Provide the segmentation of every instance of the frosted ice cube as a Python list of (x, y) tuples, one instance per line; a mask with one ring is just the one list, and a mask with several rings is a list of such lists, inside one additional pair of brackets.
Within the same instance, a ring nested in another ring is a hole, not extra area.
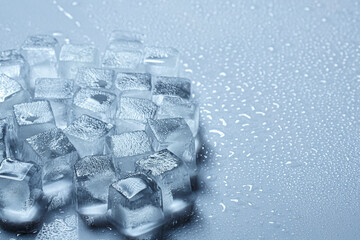
[(43, 78), (47, 77), (50, 78), (54, 78), (58, 76), (57, 69), (58, 40), (53, 37), (48, 35), (43, 35), (42, 34), (29, 36), (22, 45), (22, 53), (24, 57), (30, 65), (30, 74), (29, 85), (30, 89), (34, 88), (36, 78)]
[[(153, 154), (141, 159), (136, 162), (136, 169), (138, 172), (142, 172), (149, 175), (150, 177), (154, 179), (161, 189), (162, 194), (163, 206), (164, 210), (167, 214), (171, 214), (175, 212), (181, 211), (183, 209), (178, 209), (178, 207), (185, 208), (187, 199), (191, 192), (190, 177), (186, 166), (181, 159), (166, 149), (156, 152)], [(183, 201), (185, 204), (179, 204), (179, 201)]]
[(112, 89), (115, 76), (115, 74), (114, 70), (109, 69), (93, 68), (80, 68), (75, 79), (75, 84), (80, 87), (83, 88), (90, 88), (103, 89), (107, 90)]
[(169, 47), (159, 47), (151, 46), (149, 47), (145, 47), (144, 52), (144, 60), (146, 71), (154, 75), (169, 76), (177, 76), (178, 74), (179, 57), (179, 53), (176, 49)]
[(53, 128), (55, 127), (54, 119), (51, 107), (49, 101), (34, 101), (36, 102), (23, 103), (14, 105), (14, 129), (13, 135), (16, 136), (18, 143), (21, 147), (23, 140), (37, 134)]
[(103, 154), (105, 146), (105, 137), (113, 131), (113, 125), (87, 115), (82, 115), (64, 130), (65, 133), (73, 144), (81, 157), (92, 155), (99, 155)]
[(78, 157), (75, 147), (73, 145), (66, 136), (61, 129), (54, 128), (26, 139), (24, 145), (24, 159), (30, 159), (42, 167), (42, 181), (44, 193), (50, 203), (49, 209), (54, 209), (65, 205), (71, 202), (73, 187), (72, 188), (73, 180), (73, 167)]
[(122, 96), (126, 96), (151, 99), (151, 76), (150, 74), (142, 73), (132, 73), (118, 72), (116, 76), (115, 83), (115, 85), (117, 89)]
[(197, 135), (199, 127), (199, 108), (197, 104), (191, 101), (187, 100), (177, 97), (168, 96), (164, 96), (162, 100), (159, 104), (159, 107), (155, 118), (159, 119), (168, 118), (184, 118), (190, 128), (192, 132), (194, 137)]
[(46, 211), (46, 205), (43, 200), (43, 195), (41, 185), (41, 170), (37, 165), (30, 163), (22, 162), (15, 160), (5, 159), (1, 161), (0, 168), (0, 222), (3, 227), (18, 232), (31, 232), (38, 227), (38, 225), (41, 221)]
[(192, 133), (189, 127), (183, 118), (167, 118), (165, 119), (161, 119), (153, 120), (149, 119), (145, 129), (152, 142), (152, 146), (155, 151), (159, 151), (166, 148), (183, 160), (192, 172), (191, 175), (195, 174), (196, 168), (196, 162), (195, 141), (192, 135)]
[(27, 82), (26, 80), (28, 76), (29, 67), (23, 56), (20, 54), (18, 50), (8, 50), (0, 52), (0, 74), (4, 74), (11, 78), (13, 78), (17, 80), (21, 85), (25, 90), (27, 86)]
[(38, 100), (49, 100), (54, 115), (56, 126), (62, 129), (66, 128), (70, 120), (70, 108), (72, 100), (73, 94), (73, 80), (69, 79), (55, 78), (40, 78), (36, 79), (35, 86), (34, 98)]
[(152, 149), (151, 144), (147, 135), (144, 131), (133, 131), (107, 137), (107, 145), (108, 149), (112, 154), (114, 161), (115, 168), (116, 168), (118, 173), (120, 168), (122, 172), (126, 173), (130, 172), (134, 172), (136, 159), (137, 160), (147, 154), (151, 153)]
[(190, 80), (185, 78), (171, 77), (157, 76), (153, 76), (152, 81), (153, 81), (152, 92), (153, 96), (153, 100), (156, 104), (160, 104), (164, 96), (176, 96), (185, 99), (190, 99), (191, 95), (191, 82)]
[(12, 110), (14, 105), (17, 104), (28, 101), (30, 96), (28, 92), (24, 90), (18, 82), (4, 74), (0, 74), (0, 113), (2, 117), (3, 117), (7, 115), (11, 115)]
[(133, 70), (137, 69), (142, 62), (143, 56), (143, 47), (140, 39), (137, 37), (141, 36), (135, 33), (120, 31), (114, 31), (110, 37), (108, 46), (105, 52), (103, 59), (103, 67), (112, 68), (122, 69)]
[(116, 95), (105, 91), (85, 88), (86, 89), (80, 89), (75, 95), (73, 101), (73, 113), (76, 118), (82, 115), (82, 114), (86, 114), (107, 122), (112, 122), (114, 119), (116, 111)]
[(81, 44), (77, 45), (73, 44), (64, 44), (61, 49), (59, 59), (59, 72), (61, 77), (66, 78), (74, 79), (75, 78), (79, 68), (84, 67), (95, 67), (98, 62), (98, 53), (96, 48), (92, 45)]
[(152, 119), (155, 115), (157, 110), (157, 106), (151, 101), (147, 99), (134, 98), (126, 97), (121, 97), (119, 103), (116, 116), (116, 132), (119, 133), (125, 132), (128, 130), (136, 131), (134, 130), (144, 130), (147, 119)]
[(161, 225), (164, 219), (162, 209), (161, 190), (155, 182), (144, 174), (138, 173), (121, 179), (110, 185), (109, 192), (109, 219), (118, 230), (127, 236), (134, 237), (138, 237), (143, 235), (152, 231)]
[(78, 160), (75, 165), (76, 185), (77, 207), (77, 211), (79, 212), (89, 225), (96, 225), (101, 223), (106, 220), (106, 215), (108, 204), (108, 192), (110, 184), (116, 181), (115, 171), (113, 165), (112, 160), (110, 156), (88, 156)]

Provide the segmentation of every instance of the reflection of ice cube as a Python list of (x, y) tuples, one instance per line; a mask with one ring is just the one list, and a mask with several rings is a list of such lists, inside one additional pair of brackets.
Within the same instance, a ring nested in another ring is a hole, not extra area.
[(71, 202), (73, 189), (72, 185), (73, 173), (73, 166), (78, 157), (75, 147), (71, 143), (61, 129), (54, 128), (26, 139), (24, 145), (24, 159), (30, 159), (42, 167), (42, 180), (44, 193), (50, 202), (50, 210), (67, 204)]
[(141, 236), (152, 231), (161, 225), (164, 218), (162, 208), (161, 191), (155, 182), (145, 175), (141, 173), (130, 175), (117, 181), (110, 186), (109, 193), (109, 219), (118, 230), (127, 236), (136, 237)]
[(32, 231), (37, 227), (46, 211), (46, 206), (42, 199), (43, 197), (41, 185), (41, 175), (40, 168), (35, 164), (17, 161), (18, 160), (4, 159), (0, 165), (0, 221), (3, 227), (8, 229), (15, 230), (18, 232), (28, 232)]
[(116, 168), (118, 173), (121, 168), (121, 172), (133, 172), (135, 168), (135, 161), (144, 156), (144, 154), (148, 154), (152, 152), (151, 144), (147, 135), (144, 131), (133, 131), (107, 137), (107, 146), (112, 155), (114, 159), (115, 168)]
[(120, 72), (116, 74), (115, 85), (121, 96), (126, 96), (151, 99), (151, 76), (150, 74), (140, 73), (128, 73)]
[(66, 78), (74, 79), (75, 78), (79, 68), (84, 67), (95, 67), (98, 61), (98, 55), (97, 50), (94, 46), (82, 44), (78, 45), (70, 44), (66, 44), (62, 46), (59, 57), (59, 72), (61, 77)]
[(35, 85), (35, 89), (34, 98), (38, 100), (49, 100), (55, 118), (56, 126), (62, 129), (66, 128), (70, 120), (70, 105), (72, 100), (73, 94), (73, 80), (69, 79), (51, 78), (40, 78), (36, 80)]
[(16, 50), (8, 50), (0, 52), (0, 74), (4, 74), (8, 76), (9, 77), (16, 79), (21, 85), (25, 90), (26, 86), (27, 88), (26, 79), (28, 75), (29, 68), (28, 64), (20, 53)]
[[(167, 150), (162, 150), (141, 159), (136, 162), (136, 170), (147, 174), (154, 179), (160, 187), (162, 192), (162, 197), (163, 201), (164, 211), (171, 213), (175, 211), (182, 211), (177, 207), (179, 206), (178, 201), (182, 201), (186, 202), (188, 197), (191, 192), (190, 178), (187, 167), (185, 165), (182, 160), (169, 151)], [(184, 208), (185, 206), (188, 204), (184, 204)]]
[(189, 100), (191, 96), (191, 83), (190, 79), (175, 77), (153, 76), (153, 81), (152, 92), (153, 96), (152, 98), (155, 103), (160, 104), (164, 96), (174, 96)]
[(196, 162), (195, 141), (192, 135), (193, 135), (189, 127), (186, 122), (183, 118), (167, 118), (154, 120), (149, 119), (146, 126), (146, 130), (147, 134), (151, 137), (152, 146), (155, 151), (159, 151), (166, 148), (183, 160), (192, 172), (192, 174), (195, 174), (196, 166)]
[(105, 89), (107, 90), (112, 88), (113, 86), (114, 78), (115, 74), (114, 70), (97, 68), (91, 68), (87, 67), (89, 68), (80, 68), (77, 75), (75, 79), (75, 84), (80, 87), (83, 88), (88, 88)]
[(82, 115), (64, 130), (65, 133), (73, 144), (81, 157), (92, 155), (96, 155), (103, 154), (105, 145), (105, 137), (110, 134), (113, 128), (113, 125), (87, 115)]
[(159, 105), (159, 108), (156, 115), (156, 119), (171, 118), (184, 118), (191, 130), (194, 136), (196, 136), (198, 132), (199, 124), (199, 108), (197, 104), (188, 100), (177, 97), (168, 96), (164, 96), (162, 100)]
[(179, 57), (179, 53), (176, 49), (168, 47), (158, 47), (152, 46), (150, 47), (145, 47), (144, 52), (144, 62), (146, 67), (146, 71), (154, 75), (171, 76), (177, 76), (178, 74)]
[(127, 70), (133, 70), (137, 69), (142, 62), (143, 56), (143, 48), (142, 44), (141, 39), (139, 39), (140, 35), (135, 33), (120, 31), (114, 31), (110, 37), (108, 46), (105, 52), (102, 64), (103, 64), (103, 67), (112, 68)]
[(75, 118), (76, 118), (84, 114), (97, 118), (103, 121), (112, 123), (116, 112), (116, 95), (102, 90), (91, 89), (85, 88), (87, 89), (80, 89), (75, 95), (73, 101), (73, 113)]
[(0, 113), (2, 117), (5, 117), (6, 115), (10, 115), (14, 105), (22, 102), (26, 102), (28, 101), (30, 96), (27, 91), (25, 91), (17, 81), (3, 74), (0, 74)]
[(33, 35), (28, 37), (25, 41), (22, 46), (22, 53), (25, 58), (30, 66), (30, 74), (29, 85), (30, 89), (34, 88), (36, 78), (43, 78), (45, 77), (54, 78), (58, 76), (57, 71), (57, 63), (58, 41), (54, 37), (47, 35)]
[(99, 155), (95, 156), (88, 156), (78, 160), (75, 165), (77, 206), (77, 210), (85, 219), (89, 225), (100, 223), (105, 220), (108, 200), (108, 186), (116, 180), (114, 167), (110, 156), (102, 156)]

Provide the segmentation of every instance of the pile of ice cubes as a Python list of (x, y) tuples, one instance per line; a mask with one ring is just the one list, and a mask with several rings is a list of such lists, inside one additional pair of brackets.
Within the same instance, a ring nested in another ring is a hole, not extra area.
[(178, 77), (179, 52), (173, 48), (155, 47), (143, 47), (143, 35), (133, 32), (113, 31), (99, 66), (99, 52), (95, 46), (86, 44), (65, 44), (60, 47), (57, 39), (47, 35), (29, 36), (19, 50), (0, 51), (0, 161), (0, 224), (5, 229), (17, 232), (33, 232), (40, 228), (45, 213), (74, 203), (77, 212), (89, 226), (105, 226), (110, 223), (123, 234), (133, 237), (144, 236), (163, 226), (191, 215), (193, 200), (191, 179), (196, 176), (196, 140), (199, 124), (199, 108), (192, 98), (190, 80)]

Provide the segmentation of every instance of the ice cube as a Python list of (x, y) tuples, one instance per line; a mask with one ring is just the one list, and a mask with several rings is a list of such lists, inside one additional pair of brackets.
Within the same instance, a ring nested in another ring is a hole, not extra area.
[(77, 75), (75, 79), (75, 84), (80, 87), (83, 88), (89, 88), (102, 89), (107, 90), (112, 89), (115, 76), (115, 74), (114, 70), (108, 69), (95, 68), (91, 68), (87, 67), (89, 68), (80, 68)]
[(42, 167), (42, 181), (44, 193), (50, 203), (49, 207), (51, 210), (65, 205), (71, 202), (73, 190), (73, 167), (78, 157), (75, 147), (73, 145), (66, 136), (61, 129), (54, 128), (26, 139), (24, 145), (24, 159), (30, 159)]
[(110, 156), (104, 156), (99, 155), (95, 156), (88, 156), (81, 159), (75, 164), (76, 186), (77, 206), (77, 210), (86, 221), (88, 225), (95, 225), (102, 224), (106, 219), (106, 215), (108, 204), (108, 192), (110, 184), (116, 181), (115, 171), (113, 165), (112, 160)]
[(103, 154), (105, 146), (105, 137), (113, 131), (113, 125), (87, 115), (82, 115), (64, 130), (65, 133), (73, 144), (81, 157), (92, 155), (99, 155)]
[(138, 237), (153, 231), (163, 223), (164, 217), (162, 210), (162, 206), (161, 191), (157, 184), (150, 178), (143, 174), (139, 173), (130, 175), (111, 184), (109, 191), (109, 219), (116, 228), (122, 233), (130, 237)]
[(119, 105), (116, 116), (116, 128), (117, 133), (124, 132), (124, 129), (131, 129), (134, 124), (136, 128), (132, 130), (144, 130), (147, 119), (152, 119), (155, 115), (157, 110), (157, 106), (152, 101), (145, 99), (125, 97), (120, 97)]
[(115, 85), (121, 96), (144, 98), (152, 99), (151, 98), (151, 76), (150, 74), (142, 73), (132, 73), (118, 72), (116, 76), (115, 83)]
[(171, 215), (184, 210), (191, 204), (191, 200), (190, 196), (191, 192), (191, 188), (190, 177), (186, 166), (182, 160), (168, 150), (165, 149), (141, 159), (136, 162), (136, 171), (145, 173), (155, 180), (161, 189), (162, 194), (163, 206), (165, 213)]
[(33, 91), (35, 84), (35, 79), (40, 78), (56, 78), (58, 75), (57, 71), (57, 67), (58, 41), (52, 36), (39, 34), (30, 36), (26, 39), (22, 46), (22, 53), (24, 57), (27, 61), (30, 66), (29, 88)]
[(169, 47), (159, 47), (151, 46), (149, 47), (145, 47), (144, 52), (144, 60), (146, 71), (154, 75), (169, 76), (177, 76), (178, 74), (179, 57), (179, 53), (176, 49)]
[(37, 228), (43, 217), (46, 211), (46, 204), (43, 200), (43, 194), (41, 186), (41, 176), (40, 169), (37, 165), (30, 163), (22, 162), (15, 160), (5, 159), (1, 161), (0, 168), (0, 222), (3, 227), (18, 232), (32, 232)]
[(30, 97), (29, 93), (23, 89), (19, 83), (15, 80), (11, 78), (4, 74), (0, 74), (0, 114), (3, 118), (4, 117), (11, 114), (14, 105), (17, 104), (28, 101)]
[(155, 118), (159, 119), (168, 118), (184, 118), (190, 128), (192, 132), (194, 137), (197, 135), (199, 127), (199, 108), (197, 104), (191, 101), (187, 100), (177, 97), (168, 96), (164, 96), (161, 102), (160, 102), (158, 110)]
[(86, 114), (107, 122), (113, 122), (115, 116), (116, 110), (116, 95), (105, 91), (85, 88), (86, 89), (80, 89), (75, 95), (73, 101), (73, 112), (75, 119), (83, 114)]
[(0, 119), (0, 160), (6, 158), (6, 152), (7, 136), (6, 138), (7, 132), (7, 120), (6, 118), (4, 119)]
[(84, 67), (95, 67), (98, 62), (98, 54), (97, 50), (93, 45), (79, 44), (78, 45), (72, 44), (64, 44), (61, 49), (59, 59), (59, 73), (61, 77), (66, 78), (74, 79), (75, 78), (79, 68)]
[(155, 151), (159, 151), (166, 148), (183, 160), (191, 171), (191, 175), (194, 175), (196, 170), (196, 162), (195, 141), (192, 133), (189, 127), (183, 118), (165, 118), (167, 119), (148, 120), (148, 124), (146, 126), (146, 131), (152, 142), (152, 146)]
[(40, 78), (36, 80), (35, 85), (35, 89), (34, 98), (38, 100), (49, 100), (54, 115), (56, 126), (62, 129), (66, 128), (70, 120), (71, 113), (70, 108), (72, 102), (73, 92), (73, 80), (69, 79), (55, 78)]
[(191, 82), (189, 79), (176, 77), (154, 76), (153, 75), (152, 82), (153, 86), (152, 87), (153, 100), (156, 104), (160, 104), (164, 96), (176, 96), (187, 100), (190, 99), (191, 95)]
[(143, 56), (143, 46), (140, 39), (137, 37), (141, 36), (135, 33), (134, 34), (130, 32), (117, 31), (113, 32), (110, 38), (109, 43), (104, 55), (103, 60), (103, 64), (102, 62), (103, 67), (112, 68), (131, 70), (135, 70), (139, 67), (142, 62)]
[(34, 101), (36, 102), (23, 103), (15, 105), (13, 110), (14, 116), (14, 125), (13, 129), (11, 133), (11, 138), (16, 140), (17, 145), (15, 155), (20, 159), (22, 159), (21, 153), (22, 151), (22, 145), (24, 140), (32, 136), (50, 129), (54, 128), (55, 126), (54, 118), (50, 104), (48, 101)]
[(138, 32), (130, 31), (119, 30), (115, 30), (111, 32), (109, 38), (109, 42), (107, 43), (112, 44), (118, 42), (122, 42), (126, 40), (134, 42), (142, 43), (144, 40), (144, 34)]
[(25, 90), (27, 86), (27, 80), (29, 68), (28, 64), (18, 50), (8, 50), (0, 52), (0, 74), (4, 74), (11, 78), (13, 78), (17, 80)]
[(121, 172), (125, 173), (134, 172), (135, 168), (135, 161), (147, 154), (151, 154), (152, 150), (151, 144), (147, 135), (144, 131), (133, 131), (107, 137), (107, 143), (108, 151), (111, 152), (114, 160), (114, 164), (118, 173), (121, 168)]

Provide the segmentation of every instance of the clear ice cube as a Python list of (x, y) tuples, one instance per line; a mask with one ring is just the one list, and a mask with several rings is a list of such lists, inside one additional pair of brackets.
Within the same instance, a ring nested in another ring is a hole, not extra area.
[(39, 34), (30, 36), (26, 39), (21, 48), (23, 56), (27, 61), (30, 66), (29, 88), (33, 91), (35, 84), (35, 80), (38, 78), (55, 78), (58, 76), (57, 69), (57, 65), (58, 43), (57, 39), (49, 35), (43, 35)]
[(98, 155), (96, 156), (88, 156), (78, 160), (75, 166), (76, 187), (77, 205), (77, 210), (80, 214), (84, 218), (88, 225), (97, 225), (103, 223), (106, 219), (106, 215), (108, 204), (108, 192), (110, 184), (116, 181), (115, 170), (110, 156), (104, 156)]
[(107, 137), (107, 144), (108, 150), (112, 155), (114, 160), (114, 164), (118, 173), (121, 168), (121, 172), (124, 173), (134, 172), (135, 168), (135, 161), (147, 154), (151, 154), (152, 150), (151, 144), (147, 135), (144, 131), (133, 131)]
[(196, 168), (196, 159), (195, 144), (195, 140), (191, 131), (185, 120), (182, 118), (166, 118), (164, 119), (159, 119), (153, 120), (149, 119), (145, 130), (150, 138), (152, 142), (152, 146), (155, 151), (159, 151), (163, 149), (167, 149), (183, 160), (192, 172), (191, 175), (195, 174)]
[(107, 68), (114, 68), (126, 70), (135, 70), (139, 67), (142, 62), (143, 58), (143, 46), (138, 34), (129, 32), (119, 31), (115, 31), (110, 35), (109, 43), (104, 55), (102, 65)]
[(3, 117), (9, 115), (11, 115), (12, 111), (14, 105), (17, 104), (28, 101), (30, 97), (29, 93), (23, 89), (21, 85), (14, 79), (11, 78), (4, 74), (0, 74), (0, 115)]
[(111, 134), (113, 129), (113, 125), (87, 115), (82, 115), (64, 130), (65, 133), (68, 137), (77, 150), (81, 158), (82, 157), (93, 155), (100, 155), (104, 153), (105, 147), (105, 139), (107, 135)]
[(41, 221), (46, 211), (46, 204), (43, 200), (43, 194), (42, 189), (40, 168), (35, 164), (8, 159), (1, 160), (0, 169), (0, 222), (3, 227), (10, 230), (14, 230), (17, 232), (30, 232), (35, 230)]
[[(146, 157), (141, 159), (136, 162), (136, 171), (141, 172), (147, 174), (154, 179), (161, 189), (162, 194), (163, 206), (164, 210), (167, 214), (171, 214), (183, 210), (178, 207), (184, 208), (187, 204), (186, 203), (191, 192), (190, 177), (186, 166), (181, 159), (169, 151), (170, 150), (165, 149), (154, 153)], [(179, 204), (179, 202), (183, 202), (183, 204)]]
[(150, 73), (154, 75), (169, 76), (177, 76), (178, 74), (179, 57), (179, 53), (176, 49), (169, 47), (159, 47), (151, 46), (149, 47), (145, 47), (144, 52), (144, 60), (146, 72)]
[(17, 80), (25, 90), (27, 86), (27, 80), (29, 68), (28, 64), (18, 50), (6, 50), (0, 52), (0, 74), (4, 74), (11, 78), (13, 78)]
[(6, 118), (4, 119), (0, 119), (0, 159), (2, 159), (6, 158), (6, 150), (7, 152), (6, 145), (8, 140), (7, 137), (8, 126), (7, 124), (7, 120)]
[(184, 118), (190, 128), (192, 132), (194, 137), (197, 135), (199, 127), (199, 108), (197, 104), (191, 101), (187, 100), (177, 97), (168, 96), (164, 96), (161, 102), (160, 102), (158, 110), (156, 114), (156, 119), (171, 118)]
[(123, 96), (131, 97), (146, 98), (151, 99), (151, 76), (150, 74), (142, 73), (132, 73), (118, 72), (116, 76), (115, 83), (115, 85), (120, 95)]
[(14, 111), (13, 109), (14, 117), (14, 125), (13, 129), (11, 133), (12, 139), (16, 139), (17, 145), (17, 151), (16, 156), (20, 159), (22, 159), (21, 156), (22, 145), (24, 140), (32, 136), (45, 131), (51, 129), (55, 127), (55, 123), (51, 107), (49, 101), (34, 101), (36, 102), (31, 102), (14, 105)]
[(176, 77), (154, 76), (152, 78), (152, 90), (153, 98), (152, 96), (153, 101), (157, 104), (160, 104), (164, 96), (174, 96), (189, 100), (191, 96), (191, 82), (189, 79)]
[(115, 76), (115, 71), (110, 69), (92, 68), (87, 67), (89, 68), (80, 68), (75, 79), (75, 85), (76, 85), (82, 88), (89, 88), (102, 89), (107, 90), (112, 89)]
[(36, 79), (35, 86), (34, 98), (37, 100), (49, 100), (54, 115), (56, 126), (62, 129), (66, 128), (70, 120), (71, 113), (70, 108), (72, 100), (74, 87), (73, 84), (73, 80), (69, 79), (55, 78), (40, 78)]
[(93, 45), (79, 44), (78, 45), (72, 44), (66, 44), (62, 46), (59, 57), (59, 73), (61, 77), (66, 78), (74, 79), (78, 73), (78, 69), (82, 67), (95, 67), (98, 62), (98, 54), (97, 50)]
[(113, 122), (115, 116), (116, 110), (116, 95), (109, 92), (104, 91), (95, 89), (84, 88), (79, 90), (74, 96), (73, 103), (73, 113), (75, 118), (76, 118), (84, 114), (86, 114), (107, 122)]
[(139, 173), (130, 175), (111, 184), (109, 191), (109, 219), (118, 230), (127, 236), (134, 237), (138, 237), (153, 231), (163, 223), (164, 217), (162, 210), (162, 206), (161, 191), (157, 184), (150, 178), (143, 174)]
[(50, 203), (49, 207), (51, 210), (65, 205), (71, 202), (73, 190), (73, 167), (78, 157), (76, 149), (61, 129), (53, 128), (53, 129), (40, 133), (25, 140), (24, 147), (24, 159), (30, 159), (42, 167), (42, 181), (44, 193)]

